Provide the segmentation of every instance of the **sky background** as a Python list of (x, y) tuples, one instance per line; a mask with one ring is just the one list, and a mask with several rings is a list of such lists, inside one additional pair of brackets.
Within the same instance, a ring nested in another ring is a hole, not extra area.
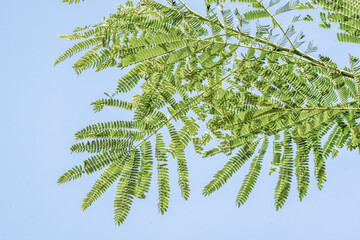
[[(187, 202), (182, 199), (176, 183), (176, 168), (173, 160), (170, 165), (172, 180), (170, 208), (165, 215), (159, 215), (157, 208), (157, 189), (154, 181), (149, 196), (144, 200), (136, 200), (126, 221), (120, 228), (113, 223), (113, 211), (114, 187), (107, 192), (85, 212), (80, 210), (81, 202), (99, 174), (95, 174), (67, 184), (57, 185), (57, 179), (65, 171), (82, 162), (86, 155), (70, 154), (70, 146), (74, 143), (73, 136), (75, 132), (90, 124), (111, 120), (129, 119), (125, 112), (109, 108), (95, 114), (90, 103), (104, 96), (102, 92), (112, 92), (115, 88), (117, 79), (125, 73), (116, 68), (96, 73), (90, 70), (77, 77), (71, 67), (74, 58), (53, 68), (54, 60), (73, 43), (56, 36), (69, 33), (76, 27), (97, 23), (104, 17), (116, 10), (118, 4), (126, 1), (102, 0), (89, 0), (77, 5), (66, 5), (59, 0), (45, 1), (14, 0), (0, 2), (2, 56), (0, 60), (2, 85), (0, 97), (2, 114), (0, 120), (2, 153), (1, 158), (0, 239), (8, 240), (27, 239), (67, 239), (84, 239), (88, 240), (105, 239), (230, 239), (234, 238), (241, 239), (360, 239), (360, 173), (359, 153), (343, 150), (340, 156), (327, 162), (327, 181), (323, 190), (318, 192), (313, 175), (307, 197), (300, 203), (294, 185), (287, 202), (282, 210), (276, 212), (273, 199), (277, 176), (267, 176), (272, 156), (267, 153), (259, 180), (247, 203), (241, 208), (235, 207), (235, 198), (249, 166), (245, 165), (221, 190), (208, 197), (201, 196), (202, 189), (228, 158), (220, 155), (212, 158), (202, 159), (189, 148), (187, 152), (191, 183), (191, 197)], [(348, 53), (360, 57), (360, 48), (353, 45), (335, 43), (335, 31), (327, 31), (304, 24), (297, 29), (302, 31), (320, 47), (318, 52), (331, 57), (342, 66), (348, 65)], [(187, 1), (195, 10), (203, 7), (202, 1)]]

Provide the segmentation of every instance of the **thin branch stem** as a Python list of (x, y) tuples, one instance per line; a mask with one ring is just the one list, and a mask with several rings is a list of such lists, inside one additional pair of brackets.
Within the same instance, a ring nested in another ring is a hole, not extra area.
[(306, 111), (317, 110), (321, 110), (330, 111), (335, 110), (352, 111), (360, 111), (360, 108), (344, 107), (317, 107), (313, 108), (298, 108), (288, 109), (284, 109), (284, 111)]
[(206, 21), (209, 21), (209, 19), (199, 14), (191, 9), (181, 0), (179, 0), (184, 7), (191, 13), (196, 16)]
[(288, 35), (284, 30), (281, 25), (276, 19), (268, 10), (260, 1), (256, 0), (256, 1), (267, 13), (279, 27), (281, 31), (282, 31), (284, 35), (287, 39), (295, 51), (299, 51), (292, 41)]
[(217, 14), (212, 10), (214, 9), (210, 9), (213, 14), (216, 18), (218, 22), (223, 29), (225, 29), (225, 26), (218, 17)]

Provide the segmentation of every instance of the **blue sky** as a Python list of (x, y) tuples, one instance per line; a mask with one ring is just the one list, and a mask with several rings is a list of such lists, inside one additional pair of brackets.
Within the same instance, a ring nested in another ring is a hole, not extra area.
[[(205, 159), (193, 154), (191, 147), (187, 152), (191, 182), (191, 196), (189, 201), (183, 201), (176, 185), (176, 164), (171, 163), (173, 177), (170, 208), (164, 216), (158, 214), (156, 188), (154, 184), (148, 199), (135, 201), (126, 223), (118, 228), (113, 222), (113, 206), (114, 188), (110, 190), (90, 208), (83, 213), (80, 209), (81, 202), (98, 175), (88, 176), (68, 184), (56, 185), (57, 178), (65, 171), (82, 161), (86, 156), (70, 154), (70, 147), (73, 143), (73, 133), (90, 124), (103, 121), (130, 118), (124, 112), (108, 109), (96, 114), (92, 112), (91, 102), (104, 96), (102, 92), (110, 92), (114, 89), (117, 79), (125, 73), (115, 68), (96, 73), (90, 69), (78, 77), (71, 68), (72, 60), (53, 67), (53, 63), (57, 56), (73, 44), (56, 36), (69, 33), (76, 27), (96, 23), (117, 8), (117, 4), (125, 1), (102, 0), (90, 1), (77, 5), (62, 4), (60, 0), (46, 1), (35, 1), (15, 0), (0, 3), (2, 53), (0, 77), (3, 83), (0, 91), (2, 113), (1, 122), (2, 170), (0, 176), (1, 191), (0, 210), (0, 239), (8, 240), (27, 239), (54, 239), (155, 239), (229, 239), (235, 237), (241, 239), (360, 239), (360, 233), (360, 173), (359, 153), (343, 150), (339, 157), (327, 162), (328, 179), (323, 190), (318, 192), (313, 176), (308, 195), (303, 202), (299, 201), (294, 187), (283, 210), (275, 211), (273, 200), (273, 192), (277, 180), (276, 176), (268, 176), (269, 163), (271, 156), (267, 153), (261, 176), (247, 204), (240, 208), (236, 207), (234, 201), (244, 175), (248, 169), (248, 164), (219, 191), (207, 198), (201, 196), (202, 188), (228, 158), (221, 156)], [(322, 30), (301, 24), (302, 31), (320, 47), (318, 52), (331, 57), (342, 66), (347, 65), (348, 52), (360, 57), (360, 47), (335, 42), (335, 32)], [(202, 7), (202, 1), (187, 1), (194, 9)]]

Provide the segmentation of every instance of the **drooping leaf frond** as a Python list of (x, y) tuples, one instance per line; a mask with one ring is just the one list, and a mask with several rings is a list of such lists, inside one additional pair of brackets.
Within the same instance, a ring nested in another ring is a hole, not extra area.
[(133, 108), (133, 104), (128, 102), (117, 99), (100, 99), (96, 101), (91, 104), (94, 105), (94, 111), (97, 112), (101, 111), (105, 106), (108, 106), (115, 107), (131, 111)]
[(169, 205), (170, 190), (169, 177), (169, 172), (167, 164), (167, 159), (165, 147), (165, 144), (162, 136), (161, 133), (157, 133), (159, 134), (156, 134), (156, 145), (155, 154), (158, 164), (157, 162), (158, 178), (158, 188), (159, 197), (158, 208), (160, 213), (163, 214), (166, 212)]
[(97, 181), (96, 181), (91, 190), (86, 196), (82, 203), (81, 208), (83, 210), (87, 209), (95, 201), (118, 179), (123, 169), (125, 162), (128, 161), (128, 157), (126, 155), (125, 158), (110, 165), (101, 175)]
[(182, 196), (187, 200), (190, 194), (188, 169), (185, 156), (185, 145), (182, 144), (178, 133), (175, 129), (173, 125), (169, 124), (168, 127), (167, 125), (171, 139), (171, 143), (170, 144), (172, 148), (174, 155), (177, 160), (178, 166), (179, 181), (179, 185), (181, 189)]
[(284, 134), (284, 138), (283, 142), (284, 148), (284, 152), (280, 161), (279, 170), (279, 177), (275, 190), (275, 205), (277, 210), (283, 206), (288, 197), (291, 185), (293, 174), (293, 167), (294, 163), (293, 156), (293, 152), (292, 139), (289, 132), (285, 130)]
[(135, 190), (134, 191), (136, 197), (141, 198), (146, 198), (145, 194), (148, 193), (150, 186), (152, 177), (153, 163), (153, 158), (152, 154), (151, 143), (149, 142), (144, 142), (141, 146), (140, 148), (141, 152), (141, 162), (138, 179)]
[(249, 144), (244, 147), (234, 156), (227, 162), (223, 168), (214, 175), (214, 179), (207, 185), (206, 185), (202, 194), (206, 196), (209, 195), (220, 188), (223, 184), (225, 184), (230, 177), (241, 168), (242, 165), (252, 156), (255, 151), (259, 141), (257, 141)]
[(237, 197), (236, 202), (239, 207), (244, 204), (247, 200), (251, 192), (254, 187), (261, 170), (262, 164), (263, 159), (267, 149), (268, 145), (269, 142), (267, 138), (265, 138), (260, 149), (259, 150), (259, 155), (254, 158), (251, 164), (249, 172), (246, 176), (244, 180), (241, 188), (239, 192)]
[(82, 168), (82, 166), (76, 166), (69, 170), (61, 176), (60, 176), (58, 180), (58, 184), (60, 184), (73, 180), (80, 178), (83, 174), (84, 172)]
[(138, 174), (140, 162), (140, 153), (137, 149), (130, 158), (124, 165), (119, 182), (117, 189), (114, 203), (115, 211), (115, 215), (114, 217), (115, 223), (119, 225), (124, 222), (129, 212), (134, 198), (136, 185)]
[(306, 140), (307, 139), (301, 139), (296, 143), (297, 145), (297, 150), (295, 160), (295, 173), (297, 180), (297, 186), (300, 200), (304, 199), (303, 198), (307, 193), (308, 188), (310, 181), (309, 157), (310, 150), (309, 145)]

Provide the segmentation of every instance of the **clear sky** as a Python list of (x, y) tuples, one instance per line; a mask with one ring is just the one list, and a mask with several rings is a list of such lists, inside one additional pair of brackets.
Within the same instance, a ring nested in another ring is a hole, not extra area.
[[(170, 207), (164, 217), (157, 212), (157, 190), (154, 181), (149, 197), (144, 200), (136, 200), (127, 221), (120, 227), (115, 226), (113, 219), (113, 209), (114, 187), (110, 190), (90, 208), (83, 213), (80, 209), (81, 202), (98, 175), (86, 176), (80, 180), (57, 186), (57, 178), (65, 171), (82, 161), (86, 156), (71, 154), (69, 148), (74, 142), (73, 134), (83, 127), (97, 122), (127, 118), (125, 112), (108, 109), (96, 114), (92, 112), (91, 102), (104, 96), (103, 92), (112, 92), (118, 78), (125, 73), (115, 68), (97, 73), (90, 70), (78, 77), (71, 68), (72, 59), (53, 68), (53, 63), (57, 56), (71, 46), (71, 42), (58, 38), (57, 35), (69, 33), (76, 27), (96, 23), (116, 9), (118, 4), (126, 1), (100, 0), (90, 0), (78, 5), (67, 5), (58, 0), (44, 1), (15, 0), (0, 2), (2, 56), (0, 60), (2, 85), (0, 89), (1, 107), (1, 162), (0, 239), (8, 240), (57, 239), (65, 240), (80, 239), (92, 240), (103, 239), (188, 239), (328, 239), (360, 239), (360, 173), (359, 153), (343, 150), (339, 157), (327, 162), (327, 181), (323, 190), (318, 192), (313, 175), (309, 193), (303, 202), (299, 202), (295, 185), (284, 208), (275, 212), (273, 197), (277, 176), (268, 176), (270, 154), (266, 156), (262, 174), (246, 205), (240, 208), (235, 207), (235, 198), (249, 165), (245, 165), (221, 190), (206, 198), (201, 195), (203, 187), (223, 165), (228, 158), (221, 156), (205, 159), (193, 154), (191, 147), (187, 152), (191, 182), (191, 196), (189, 201), (183, 201), (176, 185), (175, 164), (171, 164), (172, 187)], [(331, 57), (342, 65), (348, 65), (347, 56), (351, 49), (353, 55), (360, 57), (359, 47), (335, 43), (335, 32), (321, 30), (303, 25), (301, 30), (320, 47), (318, 52)], [(187, 1), (194, 9), (202, 7), (202, 1)]]

